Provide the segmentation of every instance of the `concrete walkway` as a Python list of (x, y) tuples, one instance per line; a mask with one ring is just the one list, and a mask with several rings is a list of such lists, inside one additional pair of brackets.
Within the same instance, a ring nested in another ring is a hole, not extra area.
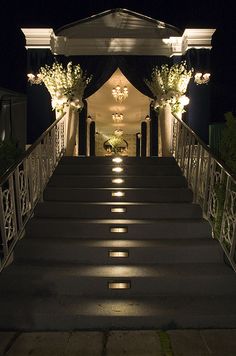
[(143, 331), (114, 331), (104, 332), (90, 331), (68, 332), (0, 332), (0, 356), (6, 355), (9, 356), (123, 356), (210, 356), (236, 356), (236, 329), (229, 329), (227, 330), (179, 330), (161, 331), (157, 330)]

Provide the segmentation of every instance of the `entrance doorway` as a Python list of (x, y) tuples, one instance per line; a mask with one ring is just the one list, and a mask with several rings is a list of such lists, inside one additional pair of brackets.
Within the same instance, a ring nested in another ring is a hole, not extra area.
[[(136, 146), (140, 144), (141, 123), (149, 116), (151, 98), (143, 94), (134, 87), (123, 74), (119, 68), (117, 69), (101, 88), (94, 93), (94, 94), (87, 98), (87, 111), (89, 119), (88, 122), (88, 126), (93, 120), (95, 123), (95, 156), (107, 156), (117, 154), (125, 156), (136, 156), (140, 149)], [(122, 100), (116, 100), (112, 94), (112, 89), (117, 87), (119, 85), (122, 91), (126, 86), (128, 93), (127, 97)], [(88, 127), (87, 133), (89, 138), (91, 138)], [(148, 135), (145, 139), (147, 142)], [(89, 146), (89, 140), (87, 140), (88, 144)]]

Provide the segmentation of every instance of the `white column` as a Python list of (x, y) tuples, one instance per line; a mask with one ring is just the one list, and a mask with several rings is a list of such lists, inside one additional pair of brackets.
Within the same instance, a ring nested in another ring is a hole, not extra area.
[(169, 104), (166, 104), (164, 107), (159, 109), (159, 115), (160, 129), (161, 135), (162, 153), (162, 157), (165, 157), (172, 156), (171, 152), (172, 142), (172, 127), (173, 121), (172, 119), (171, 108)]
[(145, 119), (147, 123), (147, 130), (146, 145), (146, 156), (149, 157), (150, 155), (150, 118), (148, 114)]
[(90, 156), (90, 125), (92, 121), (91, 117), (89, 115), (87, 118), (87, 139), (86, 152), (86, 156)]

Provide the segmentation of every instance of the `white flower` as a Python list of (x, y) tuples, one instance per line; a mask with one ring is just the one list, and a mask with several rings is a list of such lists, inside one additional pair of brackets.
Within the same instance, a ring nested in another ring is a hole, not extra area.
[(145, 80), (146, 83), (154, 95), (155, 98), (154, 103), (154, 109), (161, 108), (168, 104), (172, 107), (172, 112), (183, 110), (183, 107), (189, 103), (189, 99), (184, 95), (187, 89), (188, 84), (190, 79), (191, 79), (193, 70), (187, 70), (186, 62), (182, 62), (174, 64), (170, 68), (166, 63), (160, 67), (155, 67), (152, 72), (151, 81)]
[(71, 61), (67, 65), (64, 69), (62, 64), (56, 62), (51, 66), (45, 65), (45, 67), (41, 67), (38, 76), (45, 85), (51, 95), (52, 101), (52, 109), (62, 110), (65, 105), (71, 104), (75, 109), (79, 109), (83, 107), (82, 100), (84, 90), (91, 78), (86, 78), (83, 74), (82, 70), (79, 64), (73, 66)]

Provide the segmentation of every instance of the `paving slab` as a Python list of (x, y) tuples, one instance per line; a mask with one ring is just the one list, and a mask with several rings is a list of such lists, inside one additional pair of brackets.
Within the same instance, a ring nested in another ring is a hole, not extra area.
[(8, 332), (2, 331), (4, 332), (0, 332), (0, 355), (3, 355), (5, 350), (6, 350), (7, 346), (10, 345), (11, 341), (14, 340), (15, 336), (16, 336), (16, 332)]
[(15, 342), (9, 350), (6, 355), (9, 356), (65, 356), (65, 350), (67, 346), (69, 340), (72, 334), (68, 332), (34, 332), (32, 333), (23, 333), (17, 338)]
[[(205, 344), (204, 340), (203, 340), (199, 330), (173, 330), (167, 332), (170, 338), (171, 343), (174, 355), (175, 356), (209, 356), (208, 348)], [(226, 354), (222, 354), (221, 356), (226, 356)], [(214, 355), (212, 354), (212, 356), (216, 356)]]
[(201, 330), (200, 332), (203, 339), (208, 349), (209, 355), (216, 356), (235, 356), (236, 354), (236, 329), (227, 330)]
[(153, 331), (113, 331), (109, 333), (106, 348), (106, 356), (123, 356), (121, 355), (130, 356), (162, 356), (160, 343), (159, 338), (157, 332)]
[(87, 331), (89, 332), (74, 332), (72, 333), (67, 345), (64, 356), (101, 356), (103, 351), (103, 333), (101, 332), (92, 332)]

